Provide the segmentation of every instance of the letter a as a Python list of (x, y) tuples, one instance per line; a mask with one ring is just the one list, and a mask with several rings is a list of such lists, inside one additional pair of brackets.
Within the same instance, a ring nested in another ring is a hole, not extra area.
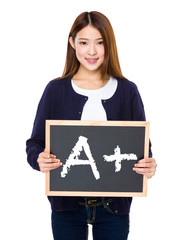
[[(78, 141), (72, 150), (71, 153), (66, 161), (66, 162), (63, 166), (62, 172), (61, 173), (61, 177), (65, 178), (69, 171), (71, 166), (80, 165), (90, 165), (92, 169), (94, 175), (97, 181), (100, 177), (100, 175), (97, 169), (95, 160), (93, 158), (90, 149), (89, 145), (87, 142), (88, 139), (87, 138), (83, 136), (79, 136), (79, 140)], [(77, 157), (79, 157), (82, 150), (82, 146), (88, 158), (88, 160), (81, 160)]]

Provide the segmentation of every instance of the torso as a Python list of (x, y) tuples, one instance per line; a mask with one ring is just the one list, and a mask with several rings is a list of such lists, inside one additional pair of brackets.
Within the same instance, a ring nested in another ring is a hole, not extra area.
[(74, 91), (81, 95), (87, 96), (89, 98), (88, 99), (83, 108), (81, 119), (82, 120), (103, 120), (101, 121), (107, 120), (106, 112), (103, 106), (102, 101), (102, 100), (106, 100), (111, 98), (114, 94), (117, 88), (118, 81), (114, 78), (110, 77), (110, 78), (104, 86), (100, 88), (90, 90), (90, 89), (79, 88), (73, 80), (71, 81)]

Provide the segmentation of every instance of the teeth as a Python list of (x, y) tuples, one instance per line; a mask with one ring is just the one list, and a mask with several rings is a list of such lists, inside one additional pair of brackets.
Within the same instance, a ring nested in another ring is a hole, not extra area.
[(89, 60), (94, 61), (98, 59), (86, 59)]
[(96, 61), (98, 59), (86, 59), (89, 61)]
[(98, 59), (90, 59), (86, 58), (86, 60), (89, 61), (87, 62), (92, 64), (93, 62), (93, 64), (97, 62)]

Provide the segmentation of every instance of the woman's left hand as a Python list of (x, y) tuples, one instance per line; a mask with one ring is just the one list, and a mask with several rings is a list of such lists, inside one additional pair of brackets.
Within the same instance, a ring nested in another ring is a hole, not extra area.
[(157, 165), (155, 159), (153, 158), (145, 158), (147, 159), (142, 159), (138, 161), (139, 162), (135, 164), (133, 170), (134, 171), (139, 174), (145, 175), (148, 178), (150, 178), (154, 176), (155, 174), (156, 169)]

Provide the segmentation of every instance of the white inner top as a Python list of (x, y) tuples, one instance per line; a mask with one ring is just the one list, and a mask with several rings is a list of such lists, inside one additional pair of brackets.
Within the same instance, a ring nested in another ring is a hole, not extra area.
[(90, 90), (79, 88), (78, 85), (77, 87), (73, 81), (71, 81), (74, 91), (81, 95), (87, 96), (89, 98), (88, 99), (83, 108), (82, 114), (81, 116), (81, 120), (97, 120), (106, 121), (107, 119), (106, 113), (101, 101), (102, 100), (106, 100), (112, 97), (114, 94), (116, 90), (118, 82), (116, 78), (110, 77), (110, 78), (107, 84), (103, 87), (99, 89), (94, 90)]

